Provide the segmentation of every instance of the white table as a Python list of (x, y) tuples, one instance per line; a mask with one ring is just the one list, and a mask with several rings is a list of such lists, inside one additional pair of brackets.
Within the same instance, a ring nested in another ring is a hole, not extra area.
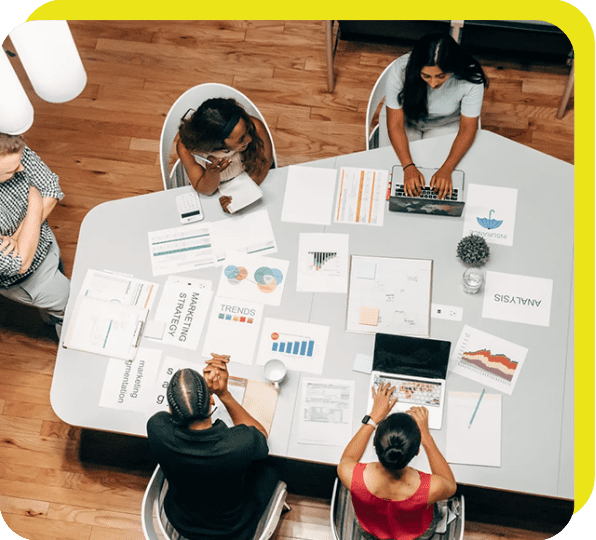
[[(573, 234), (573, 166), (489, 132), (481, 132), (459, 167), (465, 171), (467, 182), (519, 188), (514, 246), (510, 247), (491, 244), (490, 270), (552, 279), (554, 284), (550, 326), (546, 328), (481, 318), (482, 295), (466, 295), (461, 288), (462, 265), (454, 254), (464, 226), (461, 218), (415, 215), (386, 212), (384, 227), (333, 224), (327, 227), (280, 222), (287, 169), (272, 170), (263, 186), (264, 200), (253, 209), (268, 208), (279, 251), (271, 256), (296, 262), (299, 232), (350, 233), (350, 254), (434, 259), (432, 299), (436, 303), (464, 307), (463, 322), (431, 319), (431, 338), (450, 340), (454, 347), (465, 323), (530, 349), (513, 395), (503, 395), (502, 464), (500, 468), (453, 465), (457, 482), (563, 498), (573, 498), (573, 322), (572, 318)], [(88, 268), (118, 271), (164, 284), (166, 276), (152, 277), (148, 251), (147, 231), (178, 226), (174, 197), (189, 187), (104, 203), (93, 209), (83, 220), (72, 277), (73, 300)], [(281, 307), (266, 306), (266, 317), (293, 319), (331, 326), (323, 377), (357, 381), (353, 432), (366, 412), (370, 376), (351, 370), (356, 353), (371, 354), (375, 336), (345, 332), (346, 294), (296, 293), (295, 265), (291, 263)], [(94, 429), (145, 435), (146, 416), (97, 406), (108, 359), (59, 347), (51, 393), (51, 403), (58, 416), (67, 423)], [(301, 379), (317, 376), (305, 373), (290, 372), (283, 384), (270, 437), (271, 452), (275, 455), (336, 465), (345, 447), (298, 444), (296, 413)], [(331, 168), (347, 166), (389, 169), (398, 162), (391, 147), (313, 162), (312, 166)], [(454, 136), (419, 141), (411, 145), (413, 160), (422, 167), (439, 167), (447, 154)], [(479, 391), (482, 386), (468, 379), (448, 373), (447, 391)], [(203, 336), (196, 352), (163, 345), (164, 353), (193, 361), (201, 368)], [(264, 380), (261, 366), (230, 364), (232, 375)], [(216, 198), (202, 198), (207, 221), (224, 218)], [(213, 280), (216, 290), (220, 268), (211, 268), (187, 275)], [(440, 448), (445, 449), (446, 421), (440, 431), (432, 432)], [(64, 322), (67, 329), (73, 305), (70, 301)]]

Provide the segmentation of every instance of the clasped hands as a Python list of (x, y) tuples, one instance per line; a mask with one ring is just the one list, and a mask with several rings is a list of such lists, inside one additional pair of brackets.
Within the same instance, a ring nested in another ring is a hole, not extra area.
[[(452, 169), (444, 165), (431, 177), (430, 186), (437, 194), (439, 199), (444, 199), (448, 194), (451, 198), (452, 190)], [(419, 196), (425, 184), (425, 178), (415, 165), (404, 169), (404, 191), (409, 196)]]
[(211, 353), (212, 358), (206, 361), (207, 366), (203, 370), (203, 375), (207, 383), (210, 392), (220, 397), (228, 391), (228, 382), (229, 374), (227, 368), (227, 364), (230, 359), (230, 355), (222, 355)]

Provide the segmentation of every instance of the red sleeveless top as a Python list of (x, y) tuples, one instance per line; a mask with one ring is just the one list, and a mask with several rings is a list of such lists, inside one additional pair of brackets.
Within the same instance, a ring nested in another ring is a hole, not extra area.
[(419, 488), (413, 495), (403, 501), (395, 501), (377, 497), (368, 490), (364, 482), (363, 475), (366, 464), (358, 463), (354, 469), (353, 474), (351, 488), (352, 501), (356, 515), (360, 524), (364, 530), (380, 539), (413, 540), (425, 532), (431, 524), (433, 517), (433, 505), (428, 506), (428, 499), (431, 475), (418, 471), (421, 481)]

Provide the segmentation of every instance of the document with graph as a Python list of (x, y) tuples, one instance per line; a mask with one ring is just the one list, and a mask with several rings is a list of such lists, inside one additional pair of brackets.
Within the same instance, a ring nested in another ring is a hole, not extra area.
[(300, 233), (299, 238), (297, 282), (296, 290), (303, 292), (320, 292), (343, 293), (347, 292), (349, 259), (349, 234), (309, 233)]
[(388, 170), (361, 169), (350, 167), (342, 167), (340, 171), (339, 185), (334, 214), (334, 222), (343, 223), (382, 226), (383, 224), (388, 183)]
[(450, 361), (449, 370), (480, 383), (510, 395), (512, 394), (527, 354), (528, 349), (477, 329), (465, 325), (458, 342), (454, 350)]

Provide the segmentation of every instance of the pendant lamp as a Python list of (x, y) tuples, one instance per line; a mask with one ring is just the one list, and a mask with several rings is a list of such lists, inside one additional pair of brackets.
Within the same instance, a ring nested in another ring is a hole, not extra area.
[(0, 48), (0, 132), (12, 135), (20, 134), (28, 130), (31, 126), (33, 122), (34, 113), (32, 105), (21, 84), (4, 50)]
[(9, 35), (18, 55), (35, 91), (43, 100), (53, 103), (62, 103), (76, 98), (83, 90), (87, 81), (87, 76), (73, 38), (66, 21), (46, 20), (48, 21), (29, 21), (15, 28)]

